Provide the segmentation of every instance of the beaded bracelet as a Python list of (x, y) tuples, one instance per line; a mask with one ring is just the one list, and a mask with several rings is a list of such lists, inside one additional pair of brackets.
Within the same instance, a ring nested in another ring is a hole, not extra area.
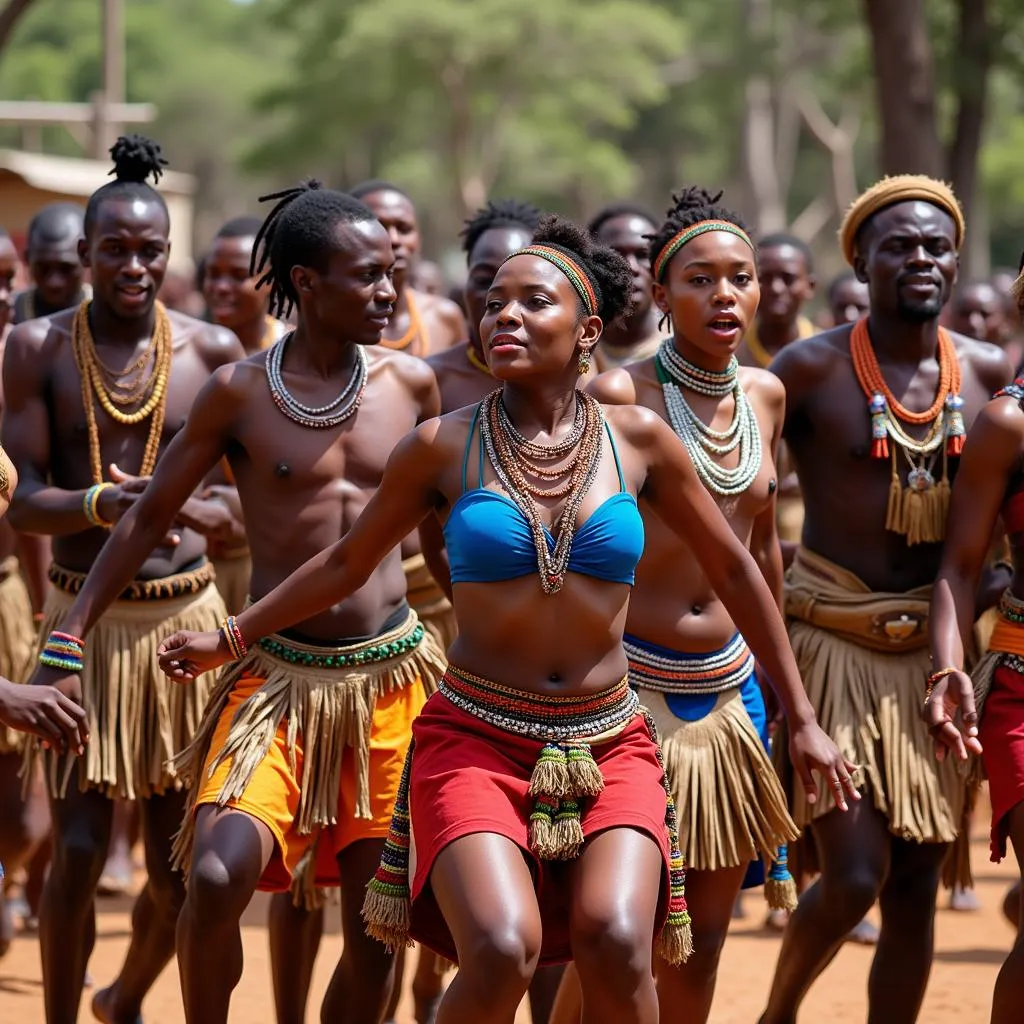
[(103, 482), (87, 489), (83, 498), (83, 511), (86, 518), (91, 525), (104, 528), (111, 528), (115, 523), (101, 518), (98, 512), (98, 503), (101, 492), (114, 486), (108, 482)]
[(947, 676), (961, 671), (962, 670), (954, 666), (949, 666), (933, 672), (927, 677), (925, 696), (925, 704), (929, 701), (936, 683)]
[(228, 615), (220, 627), (221, 632), (235, 661), (239, 661), (245, 657), (248, 651), (248, 647), (233, 615)]
[(39, 663), (44, 666), (75, 673), (81, 673), (84, 667), (84, 641), (72, 635), (58, 631), (52, 631), (49, 635), (38, 658)]

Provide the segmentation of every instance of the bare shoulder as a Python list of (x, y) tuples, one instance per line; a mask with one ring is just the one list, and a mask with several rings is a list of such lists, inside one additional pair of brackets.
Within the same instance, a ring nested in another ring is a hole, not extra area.
[(416, 291), (416, 297), (423, 310), (428, 310), (433, 315), (454, 329), (464, 328), (465, 318), (459, 306), (450, 299), (444, 296), (430, 294)]
[(378, 367), (398, 381), (411, 394), (418, 396), (436, 384), (434, 369), (425, 360), (400, 351), (391, 350), (381, 346), (375, 346), (366, 348), (370, 367)]
[(456, 368), (460, 368), (468, 361), (464, 352), (469, 342), (462, 342), (451, 347), (432, 353), (423, 361), (439, 375)]
[(821, 379), (831, 371), (838, 361), (847, 361), (849, 357), (849, 342), (852, 325), (844, 324), (808, 338), (799, 340), (785, 346), (772, 362), (768, 371), (785, 382), (790, 378), (802, 379), (815, 378)]
[(245, 358), (245, 352), (235, 334), (227, 328), (191, 317), (178, 311), (168, 310), (175, 346), (186, 344), (192, 346), (211, 370), (226, 363), (233, 362)]
[(635, 405), (637, 390), (632, 367), (618, 367), (600, 374), (588, 384), (586, 390), (603, 404), (614, 405)]
[(45, 379), (47, 367), (52, 366), (55, 359), (68, 346), (75, 309), (61, 311), (50, 316), (28, 320), (14, 326), (7, 336), (3, 350), (5, 374), (15, 373), (18, 380)]
[(1024, 443), (1024, 410), (1017, 399), (1009, 395), (996, 396), (985, 405), (975, 420), (968, 438), (972, 438), (983, 433), (990, 437), (1000, 437), (1008, 440), (1012, 439), (1020, 443)]
[(468, 407), (428, 419), (412, 430), (400, 444), (416, 455), (428, 460), (433, 467), (441, 467), (456, 459), (461, 460), (465, 452), (470, 426), (474, 419), (475, 407)]
[(954, 332), (950, 332), (957, 353), (963, 366), (971, 368), (981, 384), (991, 393), (1009, 382), (1013, 376), (1013, 370), (1003, 350), (994, 344), (975, 340)]
[(629, 405), (607, 405), (603, 406), (606, 419), (616, 434), (623, 438), (632, 446), (639, 449), (649, 448), (665, 436), (676, 437), (660, 415), (651, 410), (634, 404)]

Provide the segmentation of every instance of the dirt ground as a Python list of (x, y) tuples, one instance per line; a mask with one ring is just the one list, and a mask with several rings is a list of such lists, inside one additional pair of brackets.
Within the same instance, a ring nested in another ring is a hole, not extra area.
[[(992, 986), (1013, 934), (998, 910), (1005, 892), (1016, 875), (1012, 857), (998, 866), (989, 864), (985, 828), (987, 810), (979, 807), (978, 827), (971, 850), (983, 910), (978, 913), (955, 913), (945, 909), (949, 896), (940, 897), (935, 963), (920, 1024), (985, 1024), (988, 1020)], [(762, 929), (764, 903), (758, 890), (744, 897), (747, 918), (735, 922), (723, 955), (712, 1024), (754, 1024), (768, 990), (779, 947), (779, 937)], [(800, 1019), (807, 1024), (862, 1024), (866, 1015), (865, 984), (873, 950), (848, 944), (813, 988)], [(245, 973), (232, 1001), (232, 1024), (273, 1024), (266, 931), (266, 900), (258, 895), (244, 918)], [(0, 964), (0, 1024), (43, 1024), (41, 981), (37, 943), (33, 938), (20, 937)], [(127, 947), (130, 900), (108, 899), (98, 902), (98, 941), (89, 967), (98, 984), (106, 984), (115, 973)], [(166, 969), (144, 1006), (145, 1024), (181, 1024), (183, 1017), (175, 967)], [(308, 1020), (318, 1021), (319, 1001), (341, 949), (335, 910), (317, 962)], [(397, 1014), (399, 1024), (413, 1024), (408, 991)], [(91, 1022), (86, 992), (79, 1020)], [(522, 1008), (516, 1024), (528, 1024), (529, 1012)]]

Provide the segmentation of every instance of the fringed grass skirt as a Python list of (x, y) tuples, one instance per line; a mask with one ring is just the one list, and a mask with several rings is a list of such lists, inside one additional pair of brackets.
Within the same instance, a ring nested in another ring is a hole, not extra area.
[[(26, 682), (31, 673), (36, 646), (36, 632), (29, 593), (20, 572), (17, 558), (12, 556), (0, 563), (0, 676), (14, 682)], [(0, 724), (0, 755), (21, 752), (28, 738), (25, 734)]]
[(437, 858), (448, 844), (469, 835), (488, 831), (504, 836), (521, 848), (532, 866), (542, 921), (541, 964), (561, 963), (572, 957), (568, 923), (571, 898), (569, 864), (581, 851), (587, 838), (609, 828), (632, 827), (650, 836), (663, 854), (664, 874), (655, 933), (658, 953), (672, 963), (682, 962), (692, 948), (674, 816), (653, 724), (624, 681), (612, 689), (583, 698), (545, 697), (501, 687), (451, 667), (417, 720), (389, 837), (378, 873), (369, 886), (363, 911), (368, 933), (395, 948), (415, 939), (450, 961), (458, 959), (454, 941), (431, 890), (430, 875)]
[[(78, 789), (96, 789), (111, 799), (145, 798), (179, 788), (179, 779), (168, 763), (190, 743), (198, 728), (214, 678), (206, 674), (186, 686), (172, 681), (160, 669), (156, 652), (161, 642), (176, 631), (216, 631), (226, 612), (217, 589), (208, 581), (198, 591), (171, 597), (115, 601), (87, 637), (84, 669), (81, 675), (83, 702), (88, 718), (90, 739), (83, 758), (41, 751), (49, 794), (60, 799), (65, 795), (78, 759)], [(61, 624), (74, 602), (73, 594), (52, 586), (46, 599), (40, 635), (44, 638)], [(207, 566), (201, 570), (132, 586), (172, 593), (194, 585), (196, 578), (211, 578)], [(40, 748), (38, 742), (26, 746), (25, 775)], [(79, 586), (84, 576), (60, 571), (60, 575)]]
[(445, 669), (439, 648), (411, 610), (400, 625), (371, 640), (351, 645), (310, 645), (285, 637), (264, 638), (242, 661), (224, 668), (193, 743), (176, 758), (175, 768), (190, 787), (186, 819), (174, 845), (174, 864), (188, 871), (194, 837), (196, 808), (204, 804), (237, 808), (264, 823), (275, 837), (276, 849), (258, 887), (277, 892), (293, 886), (312, 904), (314, 885), (337, 885), (336, 854), (358, 839), (386, 836), (415, 716)]

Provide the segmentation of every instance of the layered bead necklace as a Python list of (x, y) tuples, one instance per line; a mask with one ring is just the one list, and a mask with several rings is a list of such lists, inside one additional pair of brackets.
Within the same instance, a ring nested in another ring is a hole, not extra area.
[[(706, 370), (685, 359), (676, 349), (672, 337), (661, 344), (655, 358), (655, 369), (662, 387), (668, 418), (673, 429), (683, 442), (701, 480), (712, 494), (721, 499), (734, 498), (748, 489), (759, 474), (762, 462), (762, 442), (756, 418), (739, 382), (738, 363), (734, 355), (724, 372)], [(713, 430), (694, 413), (683, 394), (682, 388), (711, 398), (723, 398), (732, 393), (735, 404), (732, 422), (724, 431)], [(735, 468), (725, 468), (718, 460), (739, 449), (739, 462)]]
[[(546, 595), (561, 591), (568, 568), (580, 508), (597, 475), (601, 457), (604, 420), (600, 405), (592, 396), (576, 391), (576, 411), (572, 430), (564, 440), (550, 446), (539, 445), (524, 438), (511, 422), (501, 400), (502, 391), (498, 389), (483, 399), (479, 418), (482, 444), (500, 484), (520, 510), (529, 525), (536, 552), (541, 588)], [(547, 534), (534, 498), (552, 498), (565, 496), (569, 497), (553, 523), (554, 550), (549, 547)], [(543, 480), (554, 480), (567, 475), (568, 479), (557, 487), (536, 486), (527, 479), (523, 470)], [(537, 464), (561, 462), (557, 469)]]
[(266, 360), (267, 379), (272, 399), (279, 410), (290, 419), (304, 427), (319, 429), (329, 429), (337, 426), (352, 416), (360, 406), (365, 390), (368, 374), (368, 361), (363, 346), (355, 346), (356, 362), (349, 381), (335, 399), (321, 406), (308, 406), (298, 401), (287, 389), (283, 380), (281, 369), (286, 347), (295, 334), (291, 332), (270, 348)]
[(94, 400), (98, 402), (109, 417), (123, 426), (134, 426), (150, 418), (150, 427), (139, 472), (140, 476), (151, 476), (157, 459), (165, 417), (167, 388), (172, 356), (172, 330), (169, 317), (162, 303), (156, 301), (154, 330), (149, 343), (141, 355), (121, 371), (109, 368), (99, 358), (89, 323), (90, 301), (80, 304), (72, 321), (71, 346), (81, 380), (82, 399), (88, 430), (91, 474), (95, 484), (103, 483), (102, 456)]

